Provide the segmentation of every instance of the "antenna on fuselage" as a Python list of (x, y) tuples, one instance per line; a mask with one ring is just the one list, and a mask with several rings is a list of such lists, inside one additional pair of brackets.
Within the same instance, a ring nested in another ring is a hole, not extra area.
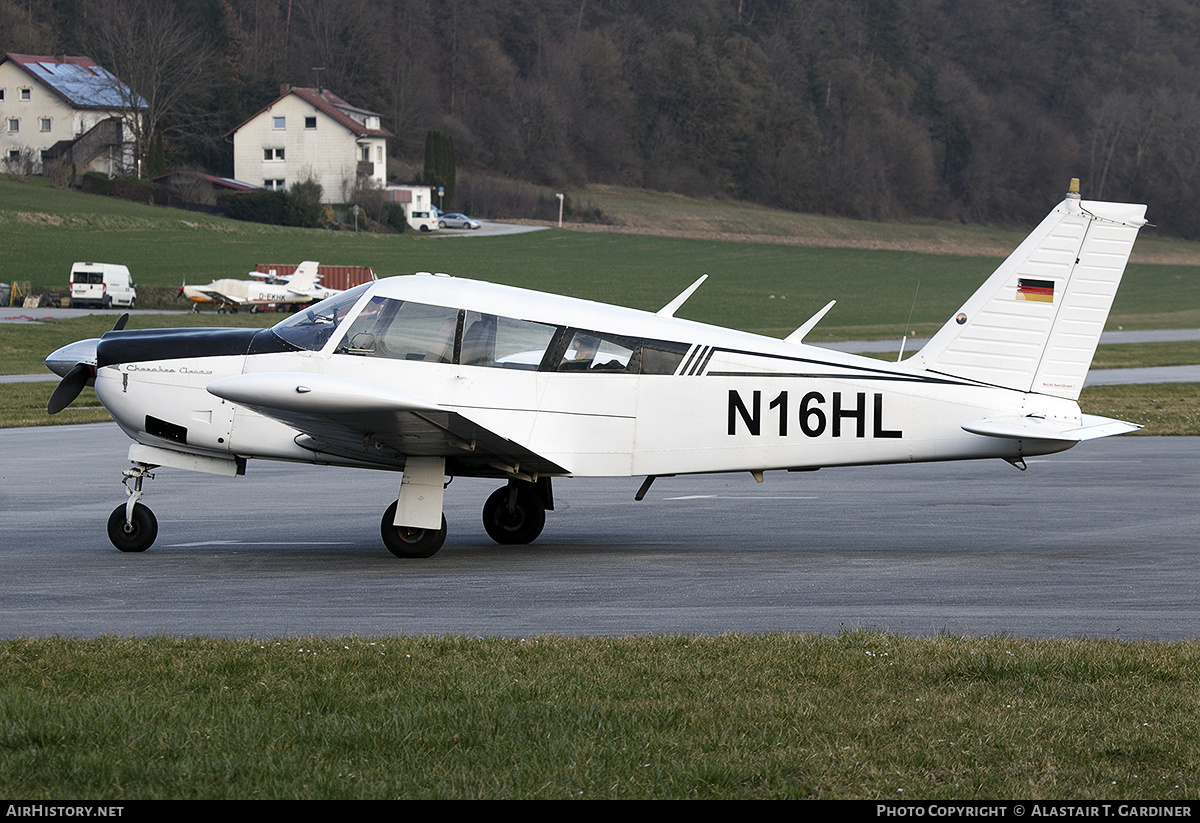
[(915, 309), (915, 305), (919, 291), (920, 281), (918, 281), (914, 294), (914, 298), (910, 309), (910, 313), (902, 339), (897, 362), (901, 362), (903, 359), (906, 341), (908, 337), (911, 325), (911, 319)]
[(708, 274), (703, 274), (697, 280), (670, 302), (656, 313), (657, 316), (671, 318), (676, 312), (707, 278)]
[(828, 312), (836, 304), (837, 300), (831, 300), (827, 304), (793, 332), (784, 338), (784, 342), (795, 344), (800, 344), (803, 339)]

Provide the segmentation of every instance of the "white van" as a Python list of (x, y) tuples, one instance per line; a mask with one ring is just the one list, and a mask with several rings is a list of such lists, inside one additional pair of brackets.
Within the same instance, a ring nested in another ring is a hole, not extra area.
[(431, 211), (409, 211), (407, 218), (408, 225), (422, 232), (438, 231), (437, 217)]
[(109, 308), (115, 306), (134, 308), (136, 298), (136, 289), (127, 267), (123, 265), (102, 263), (77, 262), (72, 265), (70, 277), (70, 291), (69, 304), (71, 308), (82, 307), (94, 307)]

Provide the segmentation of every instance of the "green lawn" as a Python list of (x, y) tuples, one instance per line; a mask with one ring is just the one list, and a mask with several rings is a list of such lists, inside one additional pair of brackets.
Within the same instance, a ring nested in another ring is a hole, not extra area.
[[(552, 230), (508, 237), (451, 239), (412, 233), (389, 235), (261, 226), (48, 188), (39, 182), (16, 183), (0, 179), (0, 233), (5, 245), (0, 280), (23, 280), (63, 289), (71, 263), (79, 259), (126, 263), (140, 283), (167, 287), (241, 275), (256, 265), (313, 259), (332, 264), (373, 266), (380, 276), (429, 270), (557, 292), (655, 311), (703, 273), (711, 277), (678, 315), (783, 337), (831, 299), (840, 301), (810, 339), (899, 338), (906, 329), (927, 335), (943, 323), (998, 264), (995, 256), (920, 253), (889, 248), (837, 248), (566, 230)], [(1110, 327), (1141, 328), (1200, 327), (1200, 265), (1132, 264), (1114, 307)], [(882, 227), (889, 237), (922, 237), (928, 225)], [(974, 232), (962, 229), (963, 248), (975, 249)], [(870, 226), (842, 220), (843, 231)]]
[(684, 799), (857, 798), (914, 802), (928, 799), (1191, 800), (1200, 788), (1200, 732), (1195, 706), (1200, 677), (1200, 644), (1078, 640), (913, 638), (860, 630), (835, 636), (800, 635), (607, 638), (298, 638), (255, 640), (134, 638), (9, 640), (0, 643), (0, 797), (121, 801), (142, 798), (358, 799), (363, 798)]

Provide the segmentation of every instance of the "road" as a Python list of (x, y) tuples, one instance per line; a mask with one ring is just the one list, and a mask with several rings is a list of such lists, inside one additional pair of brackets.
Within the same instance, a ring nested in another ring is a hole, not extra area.
[(556, 508), (537, 544), (500, 548), (485, 537), (479, 509), (495, 483), (458, 479), (447, 490), (448, 539), (441, 553), (425, 561), (400, 561), (384, 551), (377, 531), (380, 514), (396, 492), (398, 474), (252, 462), (246, 477), (231, 479), (160, 469), (145, 490), (161, 526), (157, 544), (144, 554), (118, 554), (103, 534), (107, 514), (125, 498), (119, 481), (129, 443), (114, 425), (0, 430), (1, 528), (0, 636), (195, 635), (226, 637), (455, 634), (500, 636), (814, 632), (869, 626), (901, 633), (1178, 639), (1200, 636), (1200, 567), (1195, 536), (1200, 532), (1200, 438), (1122, 437), (1085, 443), (1064, 454), (1031, 460), (1027, 473), (999, 461), (769, 473), (761, 486), (746, 475), (662, 478), (640, 504), (631, 499), (641, 479), (555, 481)]

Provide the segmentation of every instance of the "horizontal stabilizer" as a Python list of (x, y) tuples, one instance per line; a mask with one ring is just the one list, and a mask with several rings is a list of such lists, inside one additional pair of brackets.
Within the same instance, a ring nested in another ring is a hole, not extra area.
[(1065, 442), (1077, 442), (1136, 431), (1143, 426), (1124, 421), (1084, 414), (1080, 425), (1072, 421), (1053, 420), (1031, 417), (1016, 417), (994, 418), (963, 424), (962, 428), (967, 432), (992, 437), (1023, 440), (1032, 439)]

